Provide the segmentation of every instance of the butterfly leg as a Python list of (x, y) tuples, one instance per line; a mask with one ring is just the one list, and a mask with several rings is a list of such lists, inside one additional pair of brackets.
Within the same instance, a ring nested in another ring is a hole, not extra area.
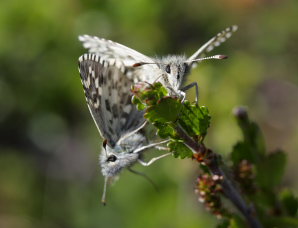
[(138, 159), (138, 161), (141, 165), (145, 166), (149, 166), (150, 165), (156, 161), (173, 153), (170, 152), (165, 154), (164, 154), (160, 156), (153, 158), (149, 161), (147, 162), (145, 162), (140, 159)]
[(191, 88), (195, 86), (196, 88), (196, 99), (195, 99), (197, 106), (198, 104), (199, 90), (197, 82), (194, 82), (180, 89), (181, 91), (185, 91), (190, 89)]
[(128, 170), (133, 173), (140, 176), (144, 177), (154, 188), (157, 192), (158, 191), (158, 187), (157, 186), (153, 181), (151, 178), (150, 178), (145, 174), (141, 172), (135, 170), (130, 167), (128, 167)]
[(170, 141), (171, 140), (165, 140), (157, 143), (153, 143), (142, 147), (138, 148), (134, 151), (133, 152), (133, 153), (137, 153), (149, 148), (153, 147), (157, 147), (158, 145), (166, 143)]
[(158, 150), (163, 150), (168, 151), (171, 150), (167, 147), (160, 146), (156, 146), (154, 147)]
[(183, 103), (186, 97), (186, 93), (181, 90), (176, 91), (172, 88), (171, 87), (167, 87), (167, 88), (169, 92), (170, 96), (177, 96), (180, 100), (181, 98), (181, 102)]
[(186, 93), (182, 91), (178, 91), (179, 97), (182, 98), (181, 101), (183, 104), (186, 98)]

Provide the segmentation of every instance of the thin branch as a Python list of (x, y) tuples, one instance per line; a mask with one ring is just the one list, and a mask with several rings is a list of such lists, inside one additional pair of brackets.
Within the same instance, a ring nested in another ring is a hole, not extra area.
[(240, 192), (236, 186), (226, 173), (220, 168), (219, 162), (219, 155), (216, 154), (211, 150), (205, 147), (205, 145), (198, 142), (193, 139), (178, 125), (176, 128), (176, 130), (179, 135), (184, 141), (184, 143), (196, 153), (195, 155), (196, 159), (200, 162), (204, 162), (209, 168), (213, 175), (217, 175), (222, 178), (221, 183), (222, 188), (225, 195), (235, 206), (243, 215), (246, 219), (247, 222), (251, 228), (262, 228), (262, 225), (258, 219), (253, 205), (248, 205), (240, 193)]

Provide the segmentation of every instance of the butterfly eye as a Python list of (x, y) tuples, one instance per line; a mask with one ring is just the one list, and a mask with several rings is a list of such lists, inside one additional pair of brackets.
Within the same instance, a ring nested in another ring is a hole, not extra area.
[(118, 158), (114, 155), (110, 155), (107, 159), (107, 162), (115, 162), (117, 159)]
[(170, 65), (167, 65), (165, 70), (166, 70), (167, 73), (171, 73)]
[(184, 65), (184, 72), (187, 73), (189, 69), (189, 65), (186, 63), (182, 64)]

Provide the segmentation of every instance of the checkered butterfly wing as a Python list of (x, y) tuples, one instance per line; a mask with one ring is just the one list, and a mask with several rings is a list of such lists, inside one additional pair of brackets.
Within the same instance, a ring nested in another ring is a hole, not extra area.
[(98, 55), (102, 58), (106, 60), (110, 60), (112, 61), (117, 60), (121, 60), (126, 69), (127, 77), (131, 77), (134, 83), (141, 81), (153, 82), (162, 72), (156, 64), (148, 64), (141, 67), (131, 67), (135, 64), (141, 62), (152, 63), (156, 62), (151, 58), (119, 43), (108, 40), (94, 36), (84, 35), (78, 37), (81, 42), (82, 42), (84, 47), (88, 49), (89, 52)]
[(134, 105), (131, 104), (131, 85), (134, 83), (132, 78), (127, 77), (126, 73), (126, 68), (120, 60), (110, 59), (104, 59), (94, 54), (84, 54), (79, 59), (79, 69), (84, 90), (87, 103), (91, 114), (95, 122), (97, 127), (103, 138), (107, 139), (108, 144), (113, 148), (117, 142), (123, 135), (132, 131), (139, 127), (144, 122), (143, 113), (137, 110)]

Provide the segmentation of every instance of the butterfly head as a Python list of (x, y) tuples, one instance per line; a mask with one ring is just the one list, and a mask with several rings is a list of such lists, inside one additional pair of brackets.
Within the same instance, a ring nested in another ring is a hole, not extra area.
[(126, 137), (120, 138), (114, 147), (110, 147), (104, 140), (102, 151), (103, 150), (100, 156), (100, 164), (102, 173), (105, 179), (102, 197), (102, 202), (104, 206), (106, 203), (106, 196), (107, 182), (116, 177), (120, 173), (123, 168), (127, 168), (136, 163), (140, 156), (140, 152), (135, 152), (136, 150), (144, 145), (146, 141), (145, 137), (140, 134), (136, 133)]
[(187, 59), (185, 56), (168, 56), (158, 60), (158, 64), (159, 68), (163, 71), (165, 76), (163, 79), (166, 85), (171, 88), (175, 90), (179, 89), (182, 83), (184, 78), (189, 71), (189, 65), (190, 64), (186, 63)]
[(135, 163), (138, 159), (140, 155), (139, 153), (134, 153), (135, 150), (141, 147), (145, 144), (145, 137), (140, 134), (134, 134), (122, 140), (120, 139), (112, 149), (109, 145), (103, 146), (103, 150), (100, 156), (100, 163), (102, 171), (103, 176), (108, 177), (113, 177), (119, 174), (123, 168), (129, 167)]

